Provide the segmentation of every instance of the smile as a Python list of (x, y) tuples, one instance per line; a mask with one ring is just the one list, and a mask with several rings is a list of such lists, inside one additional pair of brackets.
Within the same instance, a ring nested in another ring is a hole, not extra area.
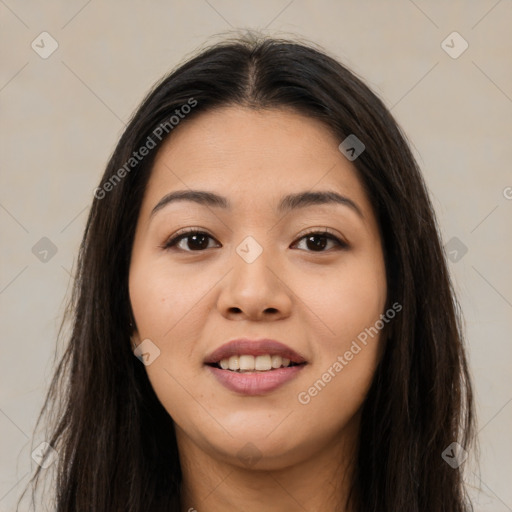
[(267, 354), (258, 356), (248, 355), (236, 355), (220, 360), (220, 362), (216, 365), (223, 370), (235, 371), (240, 373), (255, 371), (259, 372), (268, 371), (272, 371), (280, 368), (284, 368), (297, 365), (299, 363), (295, 363), (290, 360), (279, 355), (273, 355)]
[(247, 395), (262, 395), (272, 392), (297, 376), (307, 363), (305, 358), (289, 347), (277, 341), (268, 339), (258, 340), (250, 340), (245, 338), (231, 341), (221, 346), (207, 357), (204, 362), (206, 367), (225, 388), (238, 394)]

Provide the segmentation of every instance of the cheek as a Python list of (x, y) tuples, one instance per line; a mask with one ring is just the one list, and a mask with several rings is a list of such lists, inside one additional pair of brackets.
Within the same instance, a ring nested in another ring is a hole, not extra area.
[(200, 272), (177, 272), (163, 257), (147, 265), (134, 264), (130, 271), (130, 298), (135, 319), (141, 337), (155, 338), (159, 343), (163, 343), (170, 338), (174, 338), (176, 332), (182, 330), (185, 325), (189, 328), (196, 324), (192, 321), (199, 313), (201, 309), (201, 301), (205, 298), (215, 281), (207, 276), (198, 277)]
[(373, 326), (383, 312), (386, 303), (387, 289), (384, 262), (377, 252), (352, 252), (336, 269), (330, 269), (322, 274), (314, 273), (310, 274), (304, 273), (299, 277), (301, 284), (301, 289), (298, 294), (305, 305), (316, 316), (319, 329), (318, 334), (318, 339), (321, 344), (320, 356), (324, 364), (336, 354), (347, 350), (354, 339), (368, 328)]
[(173, 420), (180, 424), (188, 417), (201, 417), (201, 408), (194, 409), (198, 402), (191, 399), (191, 393), (201, 402), (200, 390), (194, 389), (194, 382), (201, 368), (199, 364), (194, 364), (193, 350), (201, 336), (203, 321), (208, 313), (207, 295), (216, 281), (196, 272), (179, 273), (166, 261), (161, 260), (142, 265), (136, 261), (132, 263), (129, 282), (130, 298), (140, 340), (149, 339), (155, 343), (160, 351), (159, 356), (145, 368), (151, 384), (158, 398)]
[(384, 311), (387, 293), (387, 286), (383, 258), (377, 253), (354, 254), (347, 258), (342, 266), (328, 278), (318, 279), (317, 275), (314, 280), (317, 286), (304, 286), (310, 293), (304, 293), (301, 298), (317, 316), (319, 331), (316, 338), (317, 349), (314, 364), (314, 371), (297, 396), (297, 402), (309, 412), (305, 417), (305, 422), (310, 422), (313, 429), (315, 413), (321, 415), (326, 424), (344, 424), (354, 415), (361, 405), (371, 384), (379, 360), (382, 326), (381, 315)]

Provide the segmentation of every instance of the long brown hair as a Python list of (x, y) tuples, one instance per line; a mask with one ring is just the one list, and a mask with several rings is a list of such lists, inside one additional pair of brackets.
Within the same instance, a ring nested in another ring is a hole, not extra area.
[[(41, 414), (54, 411), (47, 441), (60, 453), (56, 466), (55, 505), (56, 512), (104, 512), (180, 511), (181, 472), (172, 419), (156, 397), (143, 366), (133, 355), (130, 342), (132, 316), (128, 292), (128, 273), (135, 228), (144, 191), (157, 150), (173, 132), (168, 120), (185, 105), (195, 104), (180, 123), (218, 106), (239, 105), (257, 109), (289, 108), (324, 122), (340, 141), (353, 134), (365, 144), (365, 151), (353, 162), (370, 199), (382, 231), (388, 286), (388, 307), (397, 301), (404, 308), (394, 321), (392, 333), (363, 406), (360, 443), (350, 501), (353, 509), (368, 512), (461, 512), (469, 510), (460, 467), (453, 467), (444, 460), (441, 453), (454, 441), (469, 451), (473, 435), (473, 399), (464, 350), (460, 310), (451, 284), (434, 213), (422, 176), (400, 129), (384, 104), (359, 78), (325, 52), (303, 43), (266, 38), (242, 37), (212, 45), (170, 73), (147, 96), (127, 126), (109, 162), (94, 199), (80, 250), (73, 293), (69, 308), (73, 323), (67, 348), (57, 368)], [(138, 162), (129, 160), (152, 137), (157, 147)], [(169, 127), (160, 141), (153, 134), (164, 122)], [(36, 489), (42, 472), (39, 467), (31, 481)]]

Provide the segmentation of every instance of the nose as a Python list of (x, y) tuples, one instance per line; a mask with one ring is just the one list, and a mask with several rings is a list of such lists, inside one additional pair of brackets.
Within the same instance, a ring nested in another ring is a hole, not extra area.
[(291, 283), (287, 283), (282, 268), (276, 268), (276, 259), (265, 248), (260, 255), (252, 262), (245, 261), (235, 250), (231, 259), (232, 269), (221, 282), (221, 291), (218, 297), (217, 306), (222, 315), (229, 319), (236, 320), (276, 320), (288, 317), (291, 313), (293, 294), (290, 287)]

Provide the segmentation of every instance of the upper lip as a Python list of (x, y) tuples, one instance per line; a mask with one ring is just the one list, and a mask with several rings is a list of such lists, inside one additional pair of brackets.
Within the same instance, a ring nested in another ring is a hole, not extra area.
[(214, 364), (235, 355), (251, 355), (256, 356), (269, 354), (270, 355), (278, 355), (291, 361), (298, 364), (305, 363), (306, 359), (301, 355), (283, 343), (270, 339), (265, 339), (253, 340), (246, 338), (231, 340), (216, 349), (205, 358), (205, 364)]

